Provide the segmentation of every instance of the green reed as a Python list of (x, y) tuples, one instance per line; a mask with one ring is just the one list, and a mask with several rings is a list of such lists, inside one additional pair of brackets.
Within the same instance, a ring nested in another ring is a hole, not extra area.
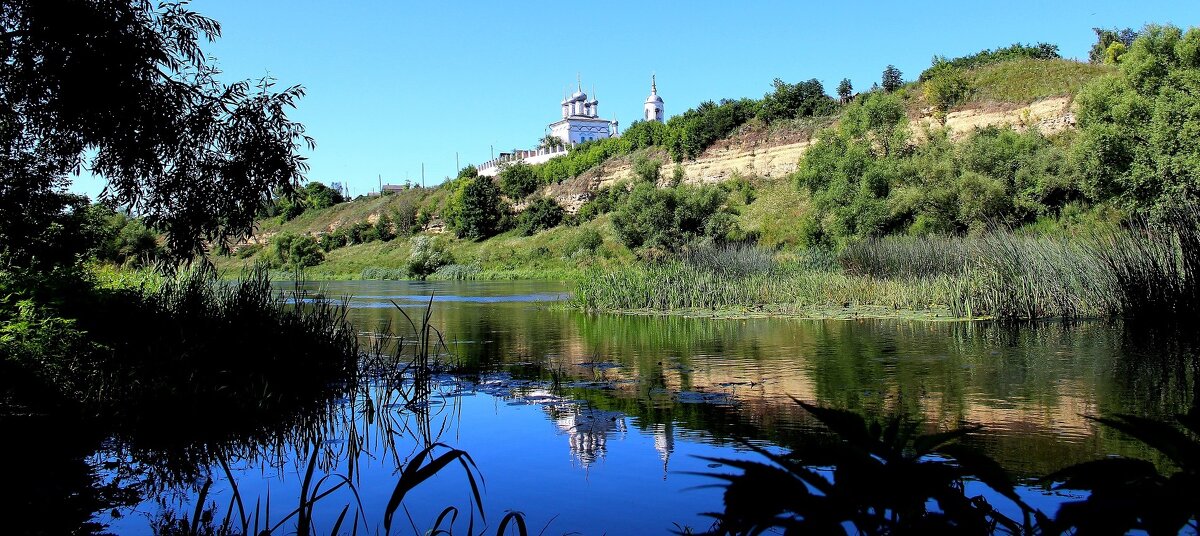
[(1158, 221), (1070, 236), (1035, 236), (1000, 230), (977, 236), (888, 237), (860, 242), (833, 256), (815, 250), (786, 256), (747, 246), (703, 247), (690, 250), (669, 261), (606, 272), (590, 271), (578, 282), (572, 304), (589, 310), (715, 310), (762, 309), (787, 314), (817, 307), (880, 306), (913, 311), (948, 309), (953, 316), (970, 318), (989, 317), (1008, 319), (1067, 318), (1120, 316), (1132, 318), (1185, 318), (1200, 311), (1200, 216), (1194, 211), (1181, 211)]

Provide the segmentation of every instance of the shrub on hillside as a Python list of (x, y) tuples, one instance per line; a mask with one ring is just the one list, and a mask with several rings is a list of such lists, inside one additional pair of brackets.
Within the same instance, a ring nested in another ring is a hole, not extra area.
[(411, 243), (411, 251), (406, 263), (406, 268), (411, 276), (420, 279), (424, 279), (441, 267), (452, 263), (454, 258), (446, 251), (444, 243), (432, 237), (425, 235), (414, 237)]
[(345, 198), (340, 191), (333, 189), (318, 181), (312, 181), (297, 190), (292, 197), (281, 196), (277, 198), (269, 209), (267, 215), (279, 215), (283, 222), (289, 221), (309, 210), (320, 210), (344, 202)]
[(516, 200), (523, 199), (538, 189), (540, 182), (532, 167), (528, 164), (520, 162), (505, 166), (500, 172), (498, 178), (501, 190), (510, 198)]
[(668, 120), (667, 125), (670, 129), (670, 138), (668, 142), (668, 149), (677, 163), (687, 158), (693, 159), (715, 142), (730, 135), (735, 129), (757, 115), (761, 103), (751, 99), (723, 100), (718, 104), (711, 101), (705, 101), (698, 106)]
[(767, 123), (799, 117), (819, 116), (832, 114), (836, 109), (836, 102), (825, 93), (823, 86), (819, 80), (814, 79), (790, 85), (777, 77), (773, 83), (774, 91), (765, 95), (758, 113), (758, 117)]
[(1194, 134), (1200, 131), (1200, 34), (1200, 28), (1191, 28), (1186, 33), (1174, 26), (1148, 26), (1120, 58), (1119, 73), (1093, 81), (1077, 96), (1079, 136), (1072, 152), (1072, 161), (1077, 168), (1089, 197), (1098, 201), (1113, 199), (1131, 212), (1159, 217), (1200, 197), (1200, 138)]
[(508, 211), (508, 206), (501, 198), (499, 188), (491, 178), (479, 176), (458, 178), (451, 186), (452, 190), (447, 200), (443, 216), (449, 226), (460, 239), (481, 240), (493, 235), (501, 230), (501, 223)]
[(945, 122), (945, 116), (953, 107), (966, 98), (970, 88), (969, 84), (959, 69), (946, 69), (941, 71), (935, 76), (926, 81), (924, 85), (924, 96), (934, 111), (934, 116), (941, 122)]
[(939, 56), (935, 56), (931, 66), (920, 74), (918, 81), (925, 82), (945, 72), (950, 71), (972, 69), (999, 62), (1024, 58), (1039, 59), (1057, 59), (1061, 57), (1055, 44), (1039, 43), (1031, 45), (1017, 43), (1007, 47), (983, 50), (977, 53), (952, 59)]
[[(683, 186), (672, 188), (655, 188), (651, 183), (640, 183), (633, 189), (614, 215), (613, 222), (618, 238), (630, 249), (649, 247), (669, 251), (676, 251), (685, 244), (699, 237), (710, 236), (723, 240), (728, 229), (724, 223), (715, 227), (709, 225), (715, 215), (720, 213), (726, 200), (726, 194), (720, 188)], [(717, 237), (711, 233), (721, 233)]]
[(634, 160), (633, 167), (633, 172), (636, 179), (640, 181), (656, 184), (661, 177), (662, 162), (656, 159), (647, 158), (644, 156), (640, 156)]
[(602, 214), (608, 213), (616, 209), (624, 200), (628, 196), (629, 190), (624, 182), (620, 182), (611, 186), (602, 187), (598, 190), (593, 198), (582, 205), (579, 209), (576, 215), (580, 221), (589, 221)]
[(584, 229), (575, 237), (566, 244), (565, 251), (568, 256), (583, 252), (588, 254), (593, 253), (603, 244), (603, 238), (597, 230), (590, 228)]
[(824, 131), (802, 159), (795, 177), (798, 185), (810, 191), (812, 210), (801, 223), (802, 233), (809, 244), (841, 248), (867, 238), (901, 232), (913, 234), (958, 233), (995, 226), (1014, 226), (1034, 222), (1039, 216), (1056, 214), (1063, 205), (1082, 199), (1082, 193), (1066, 162), (1066, 152), (1036, 131), (1019, 132), (1009, 127), (986, 127), (959, 143), (951, 142), (945, 130), (930, 130), (924, 143), (909, 146), (902, 104), (895, 95), (874, 93), (848, 106), (839, 127)]
[(290, 269), (298, 269), (318, 265), (325, 259), (316, 240), (307, 234), (299, 235), (288, 232), (281, 232), (273, 238), (269, 255), (270, 262), (274, 267)]
[(539, 198), (529, 204), (524, 211), (517, 215), (515, 227), (520, 233), (526, 236), (532, 235), (541, 230), (550, 229), (560, 224), (564, 216), (564, 210), (556, 201), (550, 198)]
[(397, 235), (395, 226), (391, 218), (388, 214), (384, 213), (379, 215), (373, 227), (374, 233), (377, 239), (386, 242), (395, 239)]

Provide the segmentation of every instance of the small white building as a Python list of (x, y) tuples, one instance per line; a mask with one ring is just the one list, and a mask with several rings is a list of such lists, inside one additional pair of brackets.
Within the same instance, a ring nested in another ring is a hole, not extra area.
[(551, 135), (561, 139), (565, 145), (573, 145), (589, 141), (613, 137), (617, 135), (618, 122), (614, 120), (608, 120), (600, 118), (598, 112), (598, 101), (594, 96), (589, 100), (589, 96), (583, 92), (580, 84), (576, 92), (561, 102), (562, 119), (549, 125)]

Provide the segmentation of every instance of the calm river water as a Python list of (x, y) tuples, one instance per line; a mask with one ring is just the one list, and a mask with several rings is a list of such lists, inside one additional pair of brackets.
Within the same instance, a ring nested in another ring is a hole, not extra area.
[[(272, 500), (273, 523), (296, 506), (313, 445), (319, 453), (315, 479), (330, 473), (325, 489), (345, 477), (353, 481), (357, 499), (347, 486), (316, 503), (317, 533), (328, 533), (346, 504), (359, 505), (373, 534), (397, 483), (399, 463), (406, 463), (427, 439), (467, 451), (478, 466), (490, 534), (508, 509), (524, 512), (532, 533), (641, 534), (710, 526), (702, 512), (721, 510), (721, 490), (699, 487), (716, 481), (689, 473), (724, 470), (699, 456), (755, 458), (737, 438), (780, 451), (825, 431), (790, 398), (879, 415), (903, 414), (922, 420), (929, 430), (943, 430), (968, 421), (985, 427), (966, 442), (992, 456), (1016, 476), (1028, 479), (1079, 462), (1118, 453), (1155, 459), (1150, 452), (1084, 417), (1121, 412), (1162, 417), (1186, 410), (1194, 400), (1194, 359), (1178, 340), (1108, 322), (1046, 323), (1007, 328), (993, 324), (871, 320), (715, 319), (586, 314), (551, 306), (566, 290), (562, 284), (533, 282), (353, 282), (307, 283), (329, 297), (349, 296), (351, 319), (362, 334), (409, 325), (400, 310), (419, 318), (432, 294), (432, 324), (442, 332), (458, 366), (480, 372), (463, 377), (439, 376), (425, 415), (396, 405), (388, 423), (381, 423), (354, 401), (339, 401), (333, 417), (296, 442), (283, 441), (235, 456), (228, 465), (247, 510)], [(461, 467), (453, 465), (409, 493), (393, 524), (393, 533), (425, 532), (448, 505), (460, 508), (457, 533), (465, 533), (471, 492)], [(190, 486), (168, 486), (141, 503), (100, 517), (117, 534), (147, 533), (149, 521), (172, 511), (190, 518), (205, 479)], [(223, 469), (214, 466), (205, 499), (220, 520), (231, 507), (232, 489)], [(1045, 509), (1068, 498), (1029, 487), (1024, 492)]]

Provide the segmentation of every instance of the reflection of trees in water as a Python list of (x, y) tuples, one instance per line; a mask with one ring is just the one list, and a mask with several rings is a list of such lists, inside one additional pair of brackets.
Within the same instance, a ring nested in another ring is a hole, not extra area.
[(1132, 402), (1128, 407), (1106, 408), (1110, 413), (1119, 411), (1165, 419), (1200, 406), (1200, 335), (1194, 328), (1168, 329), (1130, 323), (1122, 329), (1121, 358), (1114, 363), (1113, 370), (1117, 395)]

